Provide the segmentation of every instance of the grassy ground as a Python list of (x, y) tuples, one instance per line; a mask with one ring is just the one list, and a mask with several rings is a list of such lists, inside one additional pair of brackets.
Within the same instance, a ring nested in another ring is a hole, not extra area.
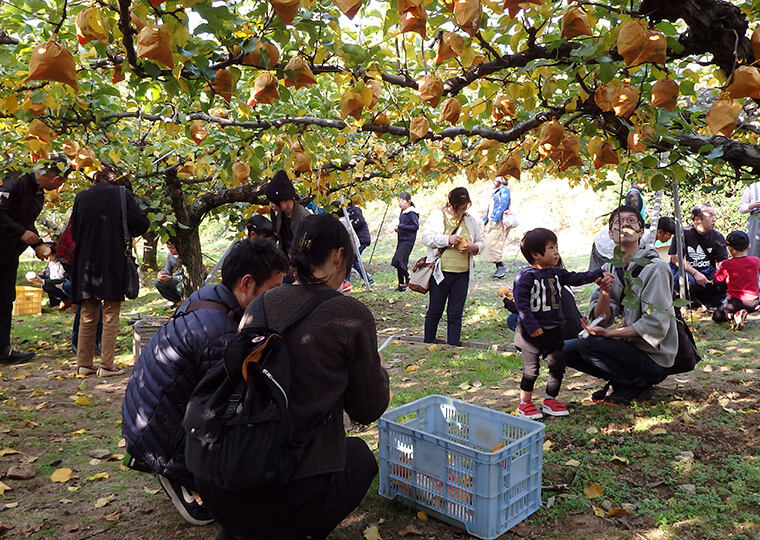
[[(760, 385), (758, 373), (760, 314), (752, 314), (743, 333), (713, 323), (705, 313), (687, 312), (687, 320), (694, 330), (703, 359), (694, 372), (669, 378), (660, 385), (654, 403), (625, 409), (594, 404), (587, 399), (599, 383), (569, 369), (560, 398), (569, 401), (570, 417), (545, 419), (542, 507), (504, 538), (619, 539), (760, 539)], [(104, 380), (75, 377), (68, 338), (73, 315), (45, 308), (42, 315), (14, 318), (13, 336), (18, 347), (36, 349), (37, 357), (27, 364), (0, 367), (0, 534), (7, 538), (146, 538), (216, 538), (217, 526), (191, 527), (181, 519), (152, 477), (120, 467), (124, 451), (120, 425), (120, 408), (127, 376)], [(440, 347), (436, 350), (396, 340), (382, 351), (392, 380), (393, 408), (429, 394), (442, 394), (511, 414), (516, 407), (521, 364), (519, 354), (485, 349)], [(468, 537), (458, 528), (417, 514), (416, 510), (377, 495), (377, 479), (361, 507), (330, 536), (334, 540), (371, 538), (374, 525), (384, 540), (406, 537), (450, 540)], [(427, 296), (395, 292), (395, 274), (389, 266), (394, 241), (387, 237), (380, 242), (370, 267), (378, 285), (369, 293), (355, 279), (353, 295), (367, 304), (376, 316), (379, 337), (420, 333)], [(493, 270), (480, 263), (466, 307), (464, 340), (502, 344), (512, 342), (505, 315), (495, 292), (498, 283), (488, 277)], [(587, 249), (596, 227), (587, 227), (586, 234), (560, 244), (569, 269), (585, 269)], [(148, 287), (136, 301), (124, 303), (123, 312), (167, 315), (163, 301)], [(118, 364), (131, 367), (131, 328), (124, 319), (118, 345)], [(377, 449), (377, 426), (351, 426), (351, 431)], [(507, 282), (523, 265), (512, 242), (504, 255), (511, 269)], [(379, 225), (383, 206), (369, 210), (372, 225)], [(24, 480), (16, 467), (31, 468), (33, 477)], [(579, 305), (586, 302), (590, 289), (578, 290)], [(19, 276), (30, 266), (40, 264), (26, 260)], [(544, 373), (536, 386), (543, 389)]]

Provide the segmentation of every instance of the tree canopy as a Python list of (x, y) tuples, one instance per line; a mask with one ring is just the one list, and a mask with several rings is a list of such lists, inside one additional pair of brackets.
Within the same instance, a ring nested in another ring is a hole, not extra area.
[[(114, 163), (134, 175), (136, 192), (144, 196), (155, 229), (186, 237), (179, 252), (193, 247), (193, 232), (203, 216), (227, 207), (239, 212), (267, 211), (261, 189), (279, 167), (290, 171), (300, 193), (324, 202), (340, 189), (360, 201), (419, 186), (461, 172), (472, 182), (498, 174), (518, 177), (525, 170), (565, 177), (571, 182), (604, 187), (611, 169), (627, 179), (659, 190), (673, 179), (711, 184), (749, 182), (760, 169), (758, 106), (760, 102), (760, 0), (728, 3), (720, 0), (673, 0), (552, 2), (548, 0), (364, 0), (87, 0), (7, 0), (0, 7), (0, 125), (3, 168), (26, 167), (52, 150), (65, 152), (85, 176), (103, 161)], [(70, 195), (53, 193), (49, 204), (69, 205)]]

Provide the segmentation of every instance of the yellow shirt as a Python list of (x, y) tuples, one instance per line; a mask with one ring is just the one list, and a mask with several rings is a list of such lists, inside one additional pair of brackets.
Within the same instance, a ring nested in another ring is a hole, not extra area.
[[(456, 273), (469, 272), (469, 253), (460, 253), (456, 247), (452, 246), (444, 251), (441, 257), (441, 264), (442, 271)], [(463, 219), (457, 232), (453, 231), (461, 219), (452, 217), (444, 211), (444, 234), (448, 235), (455, 234), (470, 241), (471, 237)]]

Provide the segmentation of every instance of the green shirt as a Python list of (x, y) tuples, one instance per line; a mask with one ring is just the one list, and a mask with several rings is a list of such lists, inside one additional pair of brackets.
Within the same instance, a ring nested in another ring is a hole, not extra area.
[[(469, 272), (469, 253), (460, 253), (457, 247), (453, 246), (444, 250), (441, 257), (442, 271), (456, 273)], [(470, 241), (471, 237), (469, 231), (462, 220), (458, 230), (455, 232), (455, 228), (460, 221), (460, 218), (451, 217), (446, 211), (443, 212), (444, 220), (444, 234), (448, 235), (455, 234)]]

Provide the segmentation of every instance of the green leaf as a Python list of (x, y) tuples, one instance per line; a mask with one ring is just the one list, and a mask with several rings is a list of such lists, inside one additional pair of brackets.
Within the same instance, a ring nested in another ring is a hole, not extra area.
[(599, 72), (601, 83), (605, 84), (609, 82), (616, 76), (618, 69), (617, 64), (613, 62), (610, 58), (605, 56), (605, 57), (600, 58), (599, 68)]

